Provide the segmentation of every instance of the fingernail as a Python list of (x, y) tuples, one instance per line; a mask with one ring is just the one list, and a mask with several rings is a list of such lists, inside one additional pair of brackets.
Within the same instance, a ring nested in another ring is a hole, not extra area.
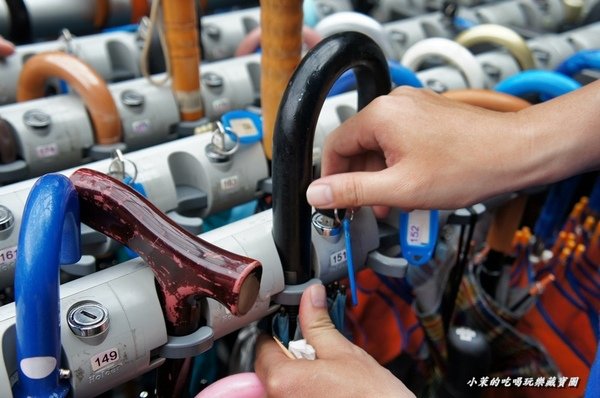
[(311, 304), (312, 302), (313, 307), (320, 308), (324, 308), (327, 306), (326, 297), (325, 286), (320, 284), (310, 286)]
[(308, 187), (306, 194), (306, 198), (310, 204), (316, 207), (321, 207), (329, 205), (333, 202), (333, 196), (332, 191), (330, 186), (326, 184), (313, 184)]

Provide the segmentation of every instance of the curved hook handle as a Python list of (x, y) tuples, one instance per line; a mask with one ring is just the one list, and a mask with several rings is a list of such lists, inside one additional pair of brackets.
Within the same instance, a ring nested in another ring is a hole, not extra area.
[(80, 259), (80, 236), (79, 205), (76, 191), (67, 177), (57, 174), (49, 174), (40, 178), (33, 187), (26, 202), (19, 237), (15, 276), (16, 329), (17, 335), (17, 353), (19, 380), (15, 390), (15, 395), (32, 397), (57, 395), (63, 397), (69, 388), (59, 382), (58, 368), (61, 354), (59, 307), (59, 265), (74, 263)]
[[(397, 86), (407, 85), (412, 87), (421, 88), (424, 86), (414, 71), (398, 62), (394, 61), (388, 60), (388, 64), (391, 81)], [(338, 80), (334, 83), (328, 94), (328, 97), (337, 95), (355, 89), (356, 85), (356, 79), (352, 71), (348, 70), (342, 74)]]
[(455, 37), (455, 41), (465, 47), (469, 48), (479, 44), (488, 43), (504, 46), (517, 62), (521, 70), (526, 70), (534, 68), (535, 62), (532, 53), (523, 37), (513, 30), (505, 26), (494, 24), (481, 24), (464, 31)]
[(584, 69), (591, 69), (600, 70), (600, 50), (595, 49), (593, 50), (582, 50), (565, 59), (557, 66), (556, 71), (571, 77), (575, 75)]
[(97, 143), (102, 145), (120, 142), (122, 137), (122, 132), (120, 116), (114, 100), (103, 78), (93, 69), (78, 58), (63, 52), (48, 52), (37, 54), (28, 59), (24, 65), (19, 78), (17, 92), (17, 98), (19, 102), (44, 97), (44, 88), (46, 80), (51, 77), (57, 77), (66, 81), (81, 97), (89, 111), (94, 126)]
[(229, 252), (213, 245), (184, 230), (132, 188), (100, 172), (84, 168), (78, 170), (70, 177), (78, 192), (80, 200), (82, 221), (133, 250), (140, 255), (152, 269), (162, 292), (163, 305), (170, 335), (187, 335), (198, 328), (198, 316), (191, 301), (195, 296), (210, 297), (225, 305), (234, 315), (243, 315), (251, 309), (258, 295), (262, 266), (258, 261)]
[(483, 88), (485, 85), (485, 75), (481, 65), (470, 51), (462, 45), (452, 40), (440, 37), (432, 37), (421, 40), (409, 47), (403, 55), (401, 61), (402, 64), (411, 69), (416, 71), (423, 62), (435, 56), (440, 58), (457, 68), (464, 76), (469, 88)]
[(348, 69), (354, 68), (358, 84), (358, 109), (362, 108), (377, 96), (389, 93), (391, 86), (386, 58), (375, 42), (366, 35), (356, 32), (345, 32), (333, 35), (323, 40), (306, 55), (294, 73), (283, 96), (276, 119), (272, 169), (273, 187), (273, 237), (283, 264), (286, 283), (297, 284), (305, 282), (310, 278), (311, 209), (304, 195), (312, 179), (312, 155), (314, 134), (318, 117), (328, 91), (340, 75)]
[(553, 71), (535, 70), (530, 70), (516, 74), (505, 79), (496, 85), (494, 89), (497, 91), (516, 96), (524, 96), (528, 94), (538, 94), (542, 99), (547, 99), (556, 97), (577, 89), (581, 87), (581, 84), (569, 77)]

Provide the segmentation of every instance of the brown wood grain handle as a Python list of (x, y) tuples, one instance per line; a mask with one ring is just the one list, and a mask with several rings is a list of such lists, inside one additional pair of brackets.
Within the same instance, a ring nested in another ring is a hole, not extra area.
[(204, 116), (203, 108), (200, 93), (200, 49), (195, 0), (180, 0), (176, 1), (162, 1), (163, 22), (172, 76), (172, 88), (178, 102), (181, 118), (185, 120), (196, 120)]
[(172, 334), (187, 334), (195, 330), (199, 325), (190, 324), (193, 317), (190, 299), (196, 297), (208, 297), (219, 301), (235, 315), (242, 315), (250, 310), (258, 296), (262, 266), (258, 261), (229, 252), (207, 242), (183, 229), (132, 188), (100, 172), (88, 169), (79, 169), (70, 177), (76, 188), (80, 199), (81, 221), (121, 243), (138, 253), (152, 269), (162, 293), (163, 307)]
[(302, 31), (303, 21), (302, 0), (261, 0), (261, 43), (262, 47), (261, 62), (261, 100), (263, 119), (263, 146), (268, 159), (272, 158), (273, 139), (275, 122), (282, 96), (294, 71), (301, 60), (302, 40)]

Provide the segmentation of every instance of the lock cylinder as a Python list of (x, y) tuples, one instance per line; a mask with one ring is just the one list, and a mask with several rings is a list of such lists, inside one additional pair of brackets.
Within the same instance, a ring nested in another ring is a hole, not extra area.
[(341, 223), (337, 220), (321, 213), (315, 212), (312, 217), (312, 223), (315, 229), (321, 236), (326, 237), (336, 237), (340, 235), (341, 231)]
[(95, 345), (101, 342), (102, 338), (108, 331), (110, 324), (110, 320), (108, 310), (99, 303), (92, 301), (81, 301), (72, 306), (67, 315), (67, 322), (71, 331), (78, 337), (84, 341), (89, 343)]

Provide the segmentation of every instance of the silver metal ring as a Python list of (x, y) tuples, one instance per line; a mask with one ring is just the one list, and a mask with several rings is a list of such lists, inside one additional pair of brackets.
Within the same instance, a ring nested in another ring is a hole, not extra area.
[[(109, 176), (121, 175), (121, 180), (125, 180), (126, 177), (130, 177), (131, 179), (130, 183), (134, 183), (137, 179), (138, 174), (138, 170), (136, 164), (130, 160), (125, 158), (123, 154), (120, 149), (116, 149), (113, 154), (113, 159), (109, 166), (108, 173)], [(126, 171), (126, 163), (130, 164), (133, 169), (133, 175), (128, 174)], [(120, 165), (121, 170), (117, 171), (113, 170), (113, 166)]]
[[(216, 153), (222, 156), (228, 156), (232, 155), (239, 149), (240, 143), (240, 139), (238, 134), (228, 127), (224, 127), (220, 121), (216, 121), (217, 129), (213, 131), (213, 135), (211, 138), (212, 150)], [(225, 130), (231, 134), (235, 137), (234, 145), (231, 149), (227, 150), (221, 149), (221, 145), (214, 140), (220, 135), (223, 142), (223, 147), (225, 144)]]

